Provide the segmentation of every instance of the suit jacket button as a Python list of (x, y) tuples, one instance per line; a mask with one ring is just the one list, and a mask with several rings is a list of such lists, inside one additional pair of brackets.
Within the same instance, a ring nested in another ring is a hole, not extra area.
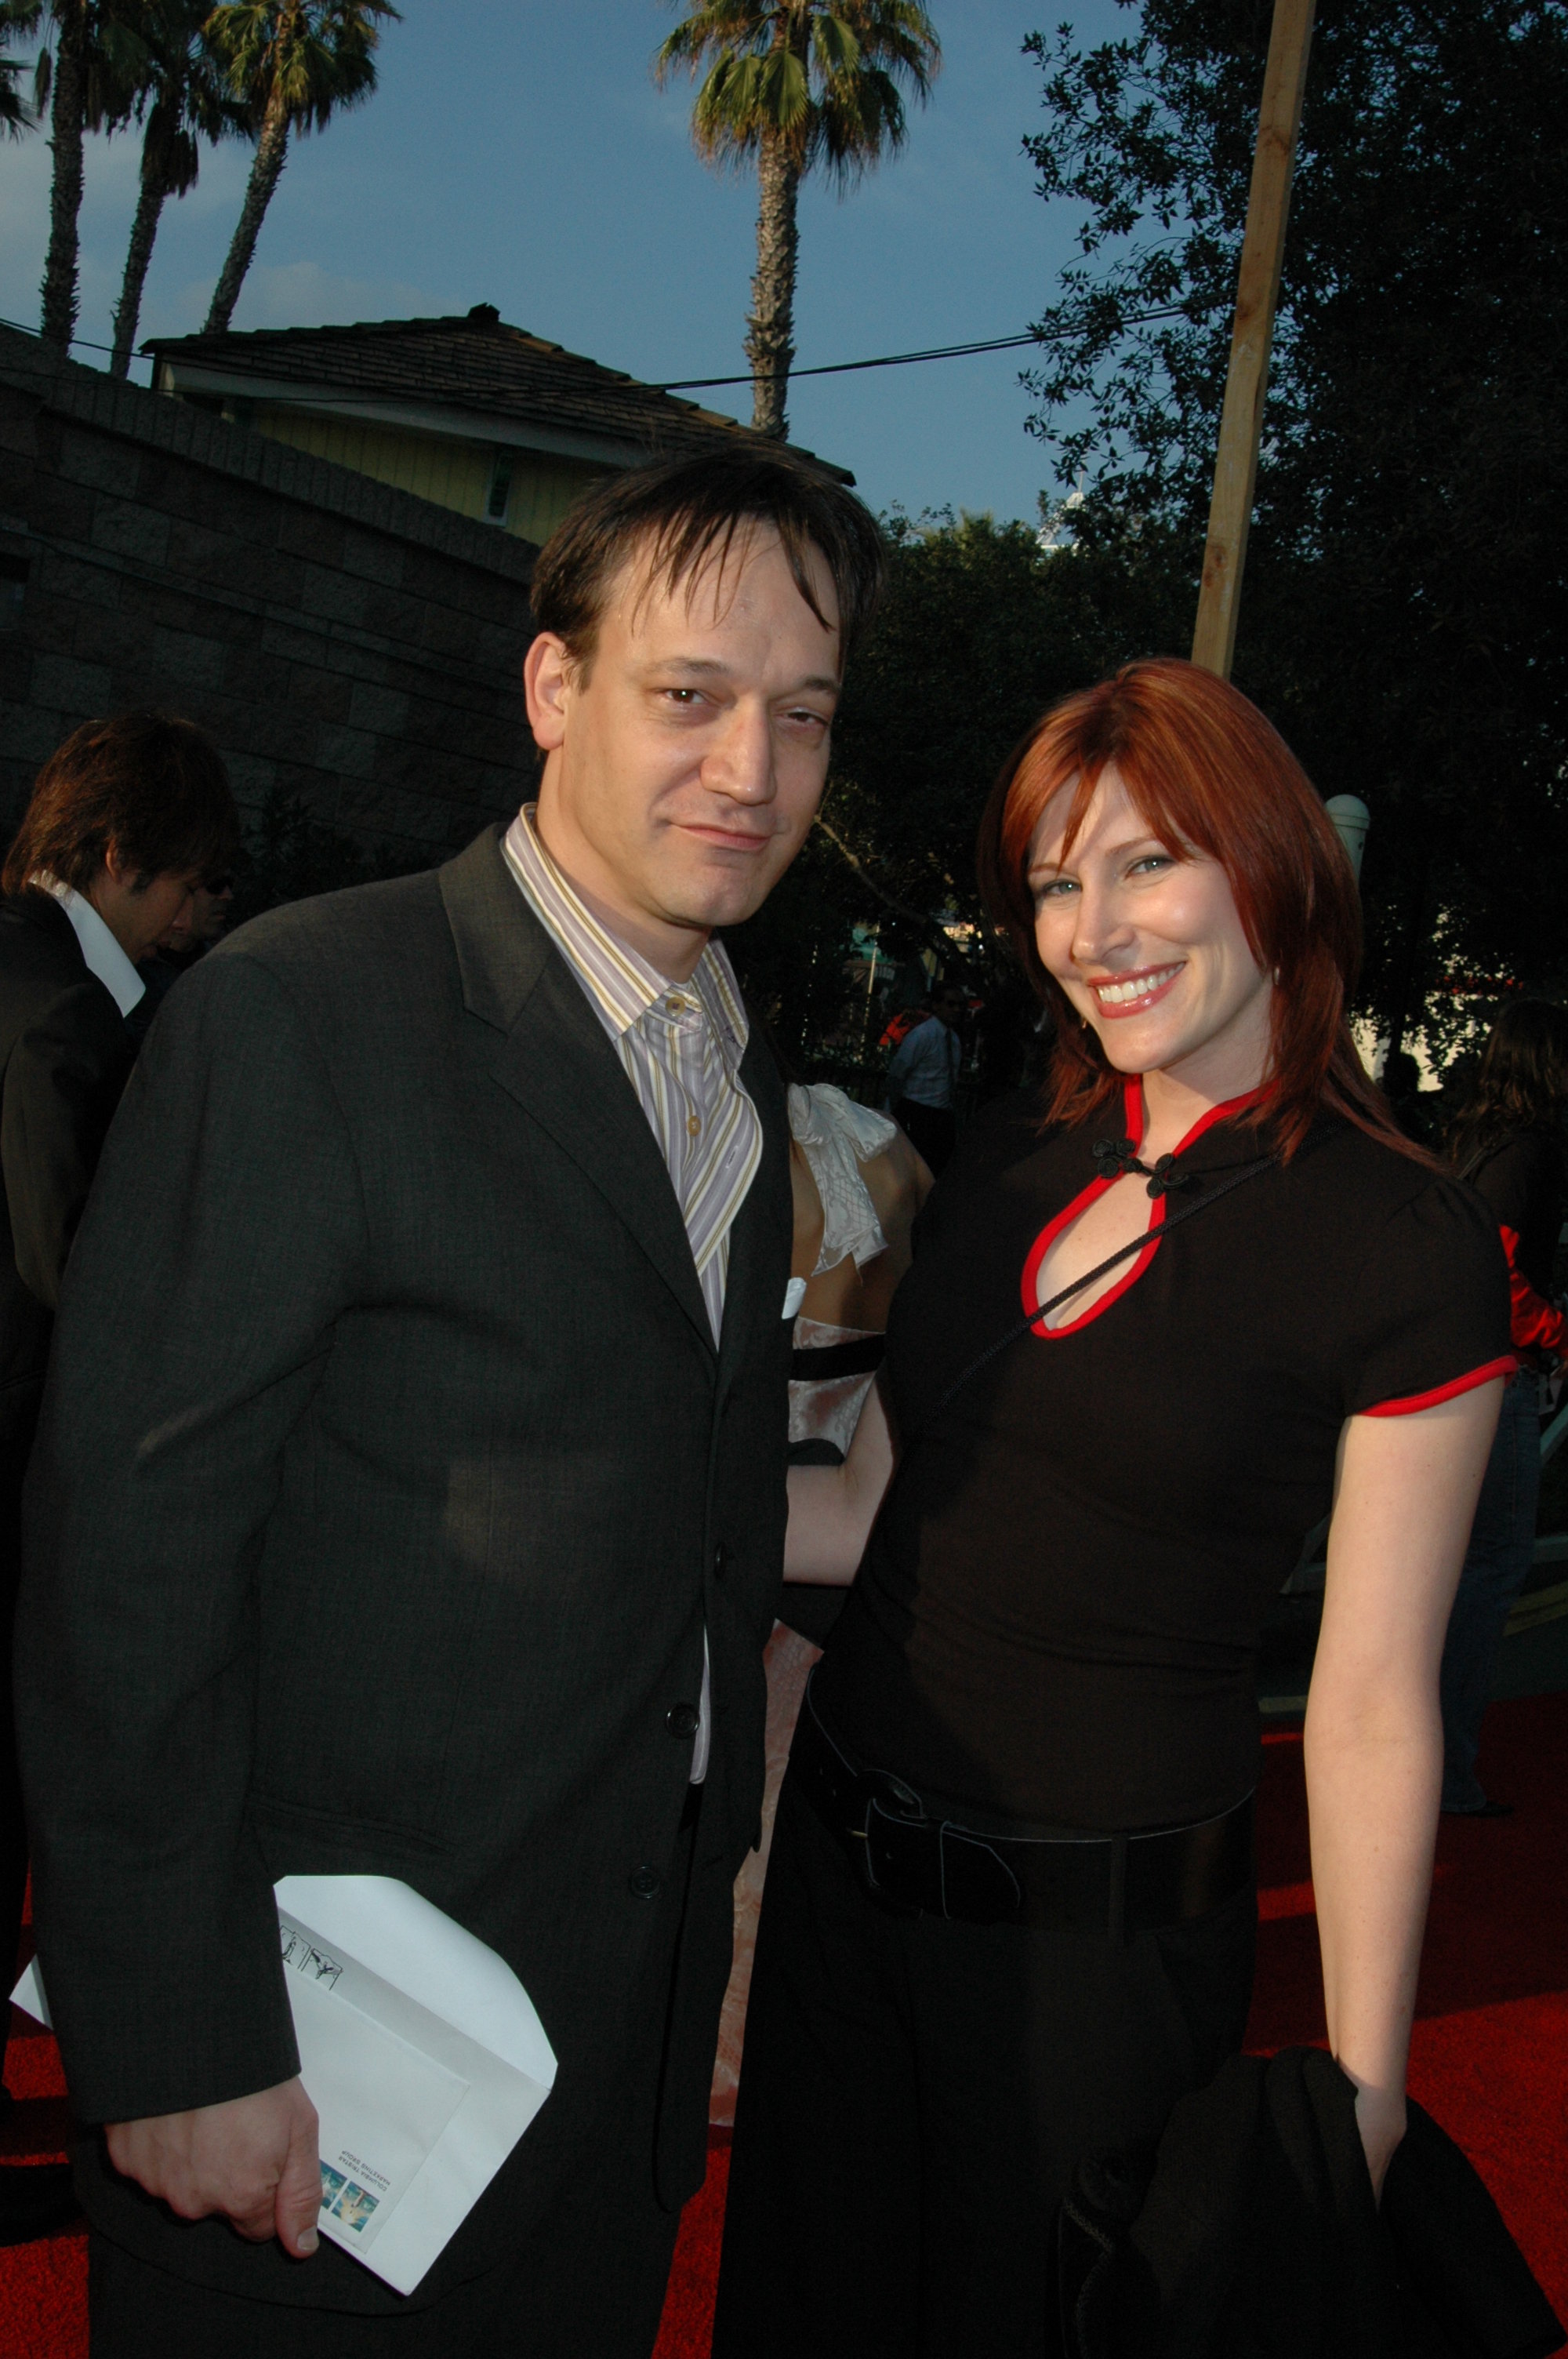
[(731, 1555), (726, 1544), (721, 1541), (715, 1546), (713, 1560), (713, 1571), (716, 1579), (722, 1579), (731, 1560)]
[(679, 1740), (688, 1740), (695, 1737), (699, 1724), (699, 1713), (697, 1708), (687, 1702), (681, 1702), (671, 1708), (665, 1715), (665, 1726), (671, 1735)]
[(645, 1864), (637, 1868), (629, 1878), (629, 1887), (633, 1895), (640, 1899), (650, 1901), (655, 1897), (661, 1887), (662, 1880), (656, 1870)]

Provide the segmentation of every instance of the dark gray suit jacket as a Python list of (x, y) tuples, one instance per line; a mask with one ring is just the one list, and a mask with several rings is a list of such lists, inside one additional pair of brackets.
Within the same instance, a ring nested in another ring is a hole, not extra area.
[[(647, 1897), (675, 1855), (692, 1748), (665, 1721), (698, 1697), (707, 1626), (715, 1726), (665, 2060), (658, 2154), (661, 2193), (674, 2204), (700, 2183), (716, 2018), (729, 1966), (732, 1875), (758, 1832), (764, 1690), (760, 1658), (779, 1591), (784, 1523), (791, 1210), (782, 1084), (755, 1037), (742, 1070), (764, 1125), (764, 1158), (733, 1232), (722, 1346), (716, 1353), (676, 1201), (655, 1141), (598, 1017), (510, 878), (493, 829), (442, 871), (274, 912), (203, 960), (161, 1012), (112, 1132), (64, 1288), (29, 1495), (18, 1691), (41, 1958), (74, 2104), (89, 2122), (194, 2107), (275, 2083), (297, 2069), (270, 1886), (284, 1873), (375, 1873), (403, 1878), (503, 1954), (529, 1989), (560, 2060), (555, 2093), (416, 2300), (503, 2258), (581, 2160), (635, 2035), (627, 2009), (654, 1913)], [(282, 2299), (364, 2310), (402, 2307), (373, 2277), (328, 2249), (302, 2268), (212, 2223), (185, 2228), (100, 2168), (86, 2177), (88, 2208), (112, 2236), (186, 2276)]]

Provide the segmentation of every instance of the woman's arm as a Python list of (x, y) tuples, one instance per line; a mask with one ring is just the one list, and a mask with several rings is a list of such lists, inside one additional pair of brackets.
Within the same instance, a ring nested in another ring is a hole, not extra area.
[(784, 1578), (795, 1582), (847, 1586), (853, 1579), (893, 1470), (892, 1437), (879, 1384), (875, 1381), (868, 1393), (845, 1463), (838, 1467), (797, 1466), (788, 1472), (789, 1513), (784, 1558)]
[(1503, 1385), (1497, 1379), (1425, 1410), (1401, 1416), (1351, 1418), (1342, 1437), (1328, 1548), (1324, 1615), (1306, 1712), (1304, 1743), (1314, 1873), (1330, 2049), (1357, 2090), (1357, 2113), (1376, 2191), (1404, 2131), (1406, 2068), (1444, 1766), (1437, 1678), (1450, 1610), (1498, 1413)]

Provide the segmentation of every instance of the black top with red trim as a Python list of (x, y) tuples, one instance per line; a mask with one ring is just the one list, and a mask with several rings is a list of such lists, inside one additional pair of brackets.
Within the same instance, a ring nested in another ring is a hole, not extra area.
[(1510, 1268), (1513, 1341), (1516, 1347), (1553, 1357), (1568, 1352), (1568, 1320), (1552, 1299), (1553, 1263), (1563, 1215), (1563, 1154), (1556, 1133), (1532, 1127), (1512, 1132), (1466, 1176), (1497, 1220)]
[[(1336, 1119), (1321, 1118), (1289, 1166), (1272, 1165), (1159, 1241), (1165, 1198), (1153, 1204), (1154, 1241), (1088, 1313), (1050, 1333), (1021, 1335), (941, 1406), (957, 1375), (1038, 1303), (1035, 1277), (1047, 1236), (1112, 1182), (1097, 1175), (1093, 1141), (1123, 1127), (1112, 1114), (1041, 1136), (1034, 1102), (1014, 1098), (975, 1125), (916, 1223), (914, 1261), (892, 1306), (886, 1368), (897, 1428), (912, 1440), (816, 1681), (824, 1716), (866, 1762), (897, 1772), (939, 1803), (1056, 1832), (1129, 1830), (1196, 1821), (1231, 1807), (1255, 1782), (1258, 1734), (1252, 1680), (1262, 1619), (1329, 1496), (1336, 1443), (1346, 1417), (1414, 1410), (1511, 1369), (1506, 1269), (1495, 1226), (1470, 1191)], [(1260, 1154), (1258, 1131), (1231, 1120), (1241, 1103), (1219, 1110), (1177, 1149), (1183, 1204)], [(1142, 1130), (1141, 1092), (1127, 1088), (1126, 1131), (1135, 1146)]]

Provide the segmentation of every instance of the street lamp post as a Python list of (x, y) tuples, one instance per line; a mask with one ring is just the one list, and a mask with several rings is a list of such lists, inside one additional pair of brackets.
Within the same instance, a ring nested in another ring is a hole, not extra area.
[(1345, 846), (1355, 875), (1358, 884), (1365, 843), (1369, 826), (1370, 813), (1368, 806), (1360, 798), (1352, 794), (1341, 794), (1326, 800), (1325, 810)]

